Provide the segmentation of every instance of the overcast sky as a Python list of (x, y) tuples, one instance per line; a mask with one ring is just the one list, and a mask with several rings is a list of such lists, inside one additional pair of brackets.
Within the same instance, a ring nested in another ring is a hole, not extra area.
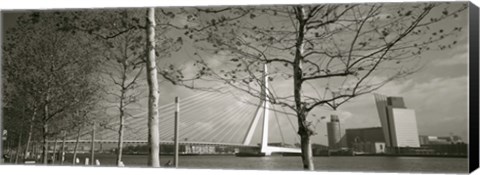
[[(456, 37), (458, 44), (452, 48), (445, 51), (432, 51), (423, 53), (420, 64), (424, 64), (424, 68), (418, 72), (405, 78), (393, 81), (381, 88), (377, 92), (385, 95), (403, 97), (407, 107), (415, 110), (419, 134), (424, 135), (446, 136), (450, 134), (458, 135), (468, 142), (468, 75), (468, 42), (466, 13), (462, 13), (457, 19), (442, 22), (439, 27), (462, 25), (464, 29)], [(328, 116), (332, 113), (339, 114), (342, 129), (380, 126), (373, 95), (363, 95), (344, 105), (334, 112), (321, 109), (312, 112), (319, 116)], [(180, 96), (181, 99), (187, 99), (191, 96), (198, 93), (186, 89), (173, 86), (167, 83), (161, 83), (161, 105), (172, 103), (175, 96)], [(212, 108), (201, 112), (191, 113), (200, 116), (208, 116), (220, 110), (228, 110), (229, 106), (238, 107), (235, 98), (221, 99), (222, 103), (214, 105), (213, 98), (202, 98), (206, 105), (199, 108)], [(326, 133), (326, 125), (327, 119), (318, 124), (317, 130), (318, 134), (312, 138), (314, 143), (327, 144)], [(291, 127), (288, 121), (284, 117), (278, 120), (289, 143), (294, 142), (295, 132)], [(206, 130), (215, 129), (218, 121), (207, 121), (211, 123), (202, 123), (194, 122), (196, 127), (183, 126), (187, 128), (194, 128)], [(271, 142), (278, 142), (280, 137), (273, 118), (270, 122)], [(4, 15), (2, 25), (3, 30), (12, 26), (17, 15)], [(236, 118), (229, 118), (230, 122), (223, 125), (233, 125), (248, 122), (241, 117)], [(184, 59), (186, 55), (192, 54), (186, 52), (172, 54), (173, 59)], [(242, 113), (253, 113), (254, 108), (248, 108), (249, 112)], [(236, 137), (241, 137), (244, 131), (237, 133)], [(292, 122), (296, 123), (296, 119), (292, 118)], [(256, 140), (260, 139), (257, 134)]]

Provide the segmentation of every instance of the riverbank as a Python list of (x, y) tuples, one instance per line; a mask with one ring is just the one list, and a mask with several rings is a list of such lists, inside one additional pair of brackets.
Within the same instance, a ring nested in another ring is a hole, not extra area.
[(354, 156), (378, 156), (395, 157), (430, 157), (447, 158), (468, 158), (468, 156), (466, 155), (430, 155), (408, 154), (359, 154)]
[[(332, 156), (328, 157), (313, 157), (316, 170), (320, 171), (367, 172), (397, 172), (444, 173), (468, 173), (468, 159), (464, 158), (426, 157), (381, 156)], [(195, 156), (183, 156), (179, 158), (179, 168), (212, 169), (226, 169), (249, 170), (302, 170), (302, 162), (300, 156), (278, 156), (280, 155), (265, 157), (237, 157), (233, 155), (228, 156), (199, 155)], [(147, 167), (148, 159), (148, 155), (124, 155), (122, 159), (126, 167)], [(101, 166), (107, 166), (112, 167), (116, 166), (116, 156), (113, 154), (96, 154), (94, 158), (99, 160)], [(89, 158), (90, 154), (80, 154), (76, 156), (81, 160), (77, 166), (85, 166), (85, 158)], [(173, 156), (165, 156), (160, 156), (161, 166), (169, 161), (173, 160)], [(67, 155), (65, 161), (64, 166), (72, 166), (72, 162), (73, 156)], [(60, 161), (56, 161), (55, 165), (60, 165)]]

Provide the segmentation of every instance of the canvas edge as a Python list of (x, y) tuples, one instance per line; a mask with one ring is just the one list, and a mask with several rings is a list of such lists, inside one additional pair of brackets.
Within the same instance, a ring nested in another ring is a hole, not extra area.
[[(480, 154), (479, 151), (480, 148), (479, 143), (480, 138), (479, 133), (479, 126), (480, 124), (479, 119), (480, 115), (479, 94), (479, 63), (479, 45), (479, 7), (470, 1), (468, 10), (469, 16), (468, 22), (469, 28), (469, 77), (469, 119), (468, 123), (469, 127), (469, 172), (471, 173), (480, 167), (479, 158)], [(3, 12), (13, 11), (32, 10), (30, 9), (0, 9), (0, 24), (2, 23), (3, 17)], [(3, 134), (3, 110), (0, 109), (0, 134)], [(0, 70), (0, 94), (3, 94), (3, 88), (2, 77), (3, 71)], [(0, 140), (0, 157), (3, 157), (3, 139)], [(4, 96), (0, 95), (0, 106), (2, 105)], [(3, 64), (3, 60), (0, 59), (0, 69)], [(0, 41), (2, 41), (3, 36), (0, 33)], [(415, 1), (408, 1), (405, 3), (411, 3)], [(1, 49), (3, 42), (0, 42), (0, 47)], [(2, 52), (0, 52), (0, 58), (2, 58)], [(399, 3), (397, 2), (385, 2), (388, 3)], [(3, 161), (0, 161), (0, 165), (2, 165)], [(262, 6), (267, 4), (258, 4)], [(125, 7), (117, 7), (119, 8), (127, 8)], [(0, 135), (0, 139), (4, 136)], [(53, 10), (51, 9), (43, 9), (46, 10)], [(108, 7), (111, 8), (117, 8), (115, 7)], [(140, 6), (135, 8), (141, 8)], [(345, 173), (349, 173), (347, 170)]]
[(469, 120), (469, 171), (470, 173), (479, 168), (479, 107), (479, 48), (479, 9), (476, 5), (469, 1), (469, 95), (469, 111), (470, 115)]

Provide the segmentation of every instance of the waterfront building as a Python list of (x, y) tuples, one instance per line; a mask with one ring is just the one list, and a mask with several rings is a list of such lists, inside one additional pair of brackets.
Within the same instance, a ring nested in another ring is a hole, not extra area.
[(346, 129), (346, 134), (347, 146), (353, 151), (359, 153), (364, 153), (373, 154), (384, 153), (385, 151), (385, 140), (382, 128), (380, 127), (372, 127), (368, 128), (364, 128)]
[(402, 97), (389, 97), (377, 94), (375, 94), (375, 99), (379, 116), (383, 131), (386, 145), (387, 147), (395, 149), (405, 147), (416, 148), (420, 147), (417, 124), (416, 121), (415, 111), (411, 109), (407, 109), (404, 102)]
[(328, 155), (329, 147), (324, 145), (313, 143), (312, 144), (312, 154), (315, 156), (324, 156)]
[(383, 142), (358, 142), (360, 143), (355, 143), (353, 146), (352, 151), (357, 154), (380, 154), (385, 153), (386, 148), (385, 147), (385, 143)]
[(431, 154), (439, 155), (443, 155), (450, 156), (448, 155), (459, 156), (466, 156), (468, 152), (468, 146), (467, 144), (463, 142), (461, 137), (455, 135), (445, 136), (432, 136), (420, 135), (419, 138), (421, 147), (425, 149), (431, 150)]
[(449, 136), (432, 136), (420, 135), (419, 138), (420, 141), (420, 145), (429, 145), (448, 144), (452, 144), (461, 143), (463, 142), (461, 138), (461, 137), (453, 135)]
[(341, 131), (339, 119), (337, 115), (331, 115), (330, 122), (327, 123), (327, 128), (328, 142), (329, 148), (334, 149), (339, 148), (339, 143), (341, 139)]

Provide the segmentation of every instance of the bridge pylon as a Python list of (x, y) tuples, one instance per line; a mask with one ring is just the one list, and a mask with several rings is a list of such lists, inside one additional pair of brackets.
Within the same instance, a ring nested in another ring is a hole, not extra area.
[(269, 122), (270, 106), (268, 92), (269, 94), (268, 87), (269, 89), (268, 83), (269, 79), (268, 72), (268, 68), (267, 64), (264, 64), (264, 71), (262, 75), (264, 79), (263, 80), (263, 84), (261, 92), (261, 97), (260, 102), (256, 110), (255, 116), (252, 121), (243, 142), (244, 145), (249, 145), (253, 136), (256, 127), (260, 118), (263, 114), (262, 137), (260, 149), (260, 153), (266, 156), (270, 156), (273, 152), (284, 153), (301, 153), (301, 150), (298, 148), (289, 148), (270, 146), (268, 144), (268, 136)]

